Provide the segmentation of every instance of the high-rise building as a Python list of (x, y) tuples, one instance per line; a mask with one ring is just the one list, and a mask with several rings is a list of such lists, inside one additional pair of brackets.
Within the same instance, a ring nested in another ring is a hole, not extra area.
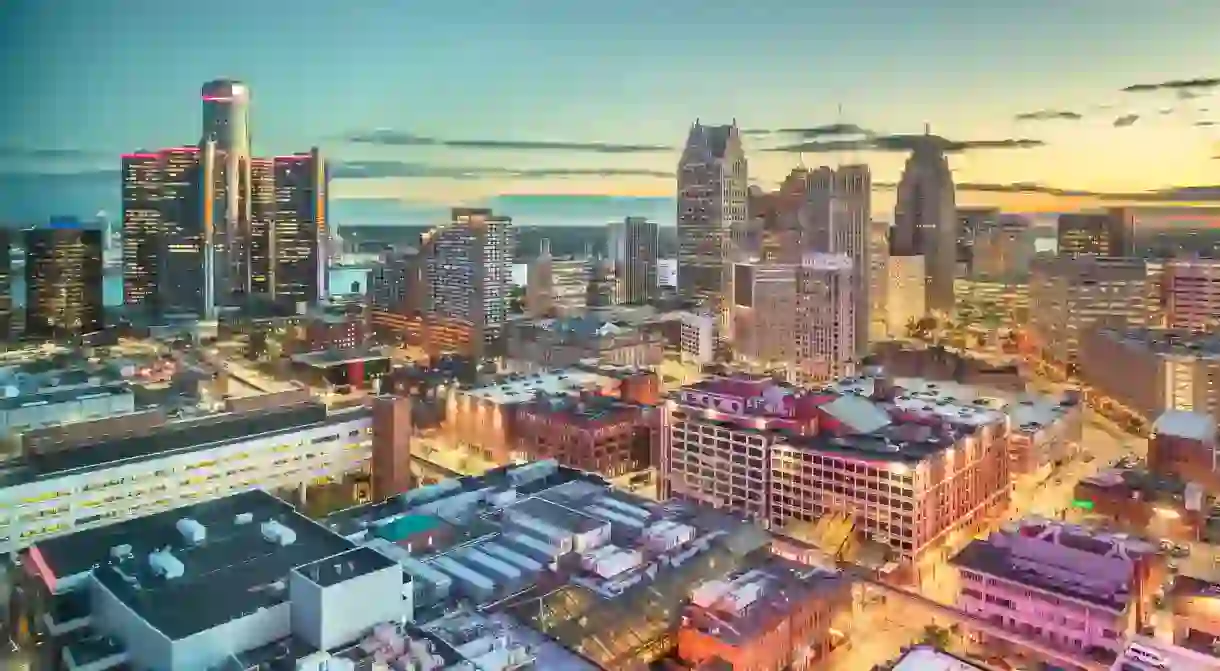
[(1178, 328), (1199, 331), (1215, 331), (1220, 325), (1220, 260), (1208, 259), (1173, 259), (1165, 262), (1162, 288), (1166, 314), (1166, 325), (1171, 328)]
[(972, 274), (974, 270), (976, 240), (999, 227), (1000, 213), (999, 208), (985, 207), (960, 207), (956, 209), (957, 227), (956, 235), (957, 263), (965, 269), (963, 276)]
[(795, 373), (797, 317), (797, 266), (793, 264), (766, 262), (741, 262), (733, 264), (732, 297), (730, 303), (731, 327), (734, 335), (733, 352), (738, 361), (757, 367), (760, 372), (778, 369)]
[(533, 317), (556, 316), (569, 316), (585, 308), (587, 288), (590, 276), (590, 260), (574, 258), (555, 259), (550, 252), (550, 240), (544, 239), (538, 256), (528, 264), (525, 303), (525, 311)]
[(329, 177), (326, 161), (318, 149), (314, 147), (310, 152), (274, 157), (274, 180), (276, 205), (273, 234), (275, 295), (277, 299), (309, 303), (315, 303), (326, 297), (328, 260), (323, 248), (328, 235)]
[(10, 233), (6, 230), (0, 230), (0, 341), (7, 341), (13, 336), (12, 312), (13, 308), (12, 283), (11, 273), (12, 269), (11, 246)]
[(926, 135), (915, 147), (905, 166), (898, 188), (893, 237), (894, 254), (906, 256), (920, 255), (924, 257), (927, 276), (927, 310), (943, 314), (951, 314), (954, 306), (954, 284), (957, 256), (957, 221), (953, 178), (944, 151), (944, 140), (931, 135)]
[(677, 169), (678, 288), (681, 296), (698, 303), (717, 317), (721, 339), (727, 339), (727, 296), (730, 268), (727, 262), (733, 227), (744, 225), (747, 219), (748, 167), (737, 125), (706, 126), (697, 121), (691, 128)]
[(25, 232), (26, 336), (38, 339), (76, 337), (101, 331), (104, 327), (103, 278), (103, 230), (73, 219), (55, 219), (44, 227), (30, 229)]
[(1113, 257), (1131, 256), (1133, 251), (1133, 232), (1130, 218), (1123, 215), (1121, 210), (1111, 210), (1106, 212), (1059, 214), (1057, 221), (1057, 250), (1060, 255), (1091, 255)]
[(658, 225), (641, 217), (628, 217), (622, 222), (614, 222), (609, 225), (609, 258), (613, 262), (617, 279), (616, 302), (623, 304), (643, 304), (656, 297), (659, 291), (657, 272), (659, 237)]
[(232, 296), (249, 293), (251, 288), (252, 224), (252, 164), (249, 116), (250, 88), (241, 82), (229, 79), (220, 79), (205, 83), (202, 88), (202, 126), (201, 141), (215, 143), (215, 160), (224, 167), (218, 171), (222, 178), (223, 197), (218, 200), (213, 244), (215, 275), (224, 281), (218, 288), (227, 301)]
[(892, 338), (901, 338), (906, 337), (909, 327), (926, 315), (926, 272), (923, 256), (909, 256), (893, 255), (888, 258), (886, 281), (886, 304), (885, 313), (887, 333)]
[(845, 253), (833, 254), (814, 252), (806, 253), (797, 272), (797, 329), (795, 334), (796, 358), (801, 380), (820, 381), (853, 374), (861, 349), (858, 344), (859, 322), (855, 314), (860, 304), (855, 295), (860, 274), (855, 268), (855, 261)]
[(275, 244), (275, 220), (277, 208), (275, 174), (275, 160), (265, 158), (253, 158), (251, 162), (251, 217), (247, 247), (249, 251), (247, 293), (274, 296), (277, 250)]
[(1015, 218), (1001, 218), (998, 226), (977, 234), (973, 241), (972, 250), (971, 276), (975, 278), (1014, 279), (1024, 278), (1028, 276), (1030, 264), (1035, 252), (1035, 237), (1027, 219)]
[(838, 170), (823, 166), (805, 175), (806, 195), (798, 216), (803, 237), (802, 252), (809, 251), (826, 254), (843, 254), (851, 259), (854, 275), (852, 293), (856, 304), (853, 311), (855, 321), (855, 334), (853, 339), (861, 355), (865, 353), (869, 343), (871, 250), (868, 231), (871, 224), (871, 173), (867, 165), (841, 166)]
[(1044, 366), (1068, 373), (1074, 372), (1081, 341), (1089, 330), (1101, 324), (1125, 324), (1136, 326), (1160, 324), (1160, 300), (1153, 286), (1158, 286), (1159, 264), (1139, 259), (1085, 255), (1041, 258), (1035, 260), (1031, 273), (1029, 296), (1030, 306), (1030, 343)]
[(155, 308), (163, 253), (161, 197), (162, 154), (155, 152), (140, 152), (122, 155), (122, 244), (124, 305)]
[(890, 225), (885, 221), (872, 221), (868, 229), (869, 261), (869, 334), (868, 343), (877, 342), (888, 339), (887, 318), (887, 299), (890, 233)]
[(515, 238), (511, 218), (495, 214), (489, 209), (453, 208), (449, 223), (426, 233), (423, 241), (430, 306), (428, 317), (431, 343), (438, 349), (482, 356), (487, 346), (501, 337), (507, 316)]

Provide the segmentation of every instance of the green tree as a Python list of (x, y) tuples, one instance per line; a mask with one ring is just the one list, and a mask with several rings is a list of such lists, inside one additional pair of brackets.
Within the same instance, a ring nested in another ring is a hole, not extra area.
[(925, 644), (942, 650), (949, 647), (951, 639), (951, 633), (948, 629), (935, 625), (927, 625), (924, 630), (921, 642)]

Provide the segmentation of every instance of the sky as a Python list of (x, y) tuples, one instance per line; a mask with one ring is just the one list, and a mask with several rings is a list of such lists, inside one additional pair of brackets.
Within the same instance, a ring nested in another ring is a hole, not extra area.
[(876, 217), (888, 219), (909, 135), (930, 131), (947, 139), (960, 203), (1048, 213), (1122, 202), (1220, 202), (1220, 1), (1028, 0), (1019, 3), (954, 0), (784, 0), (615, 0), (609, 3), (556, 0), (219, 0), (197, 3), (141, 0), (4, 0), (0, 13), (0, 221), (118, 210), (119, 153), (198, 142), (201, 119), (199, 85), (212, 78), (233, 77), (251, 86), (254, 153), (272, 155), (321, 146), (333, 163), (332, 209), (340, 223), (421, 223), (454, 204), (530, 202), (558, 221), (621, 217), (641, 208), (669, 212), (679, 151), (691, 123), (738, 123), (745, 133), (752, 181), (770, 188), (795, 166), (866, 162), (874, 169)]

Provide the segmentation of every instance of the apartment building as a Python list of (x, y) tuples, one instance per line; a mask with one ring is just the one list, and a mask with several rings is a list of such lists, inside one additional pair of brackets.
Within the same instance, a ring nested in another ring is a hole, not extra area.
[(1142, 259), (1105, 257), (1083, 255), (1039, 258), (1033, 263), (1029, 291), (1029, 303), (1039, 307), (1031, 313), (1029, 335), (1036, 358), (1045, 366), (1072, 375), (1077, 367), (1080, 342), (1095, 325), (1114, 322), (1138, 326), (1159, 324), (1160, 320), (1160, 264)]
[(1091, 402), (1113, 415), (1128, 416), (1146, 425), (1169, 410), (1201, 413), (1220, 418), (1220, 335), (1176, 329), (1113, 326), (1095, 328), (1082, 339), (1079, 361), (1079, 375), (1088, 387)]
[(267, 411), (221, 414), (169, 423), (151, 434), (107, 440), (75, 449), (37, 454), (6, 463), (0, 474), (0, 552), (12, 552), (44, 539), (257, 488), (291, 488), (369, 468), (373, 438), (371, 416), (365, 408), (330, 412), (321, 404), (308, 403)]
[(1166, 317), (1166, 327), (1215, 332), (1220, 325), (1220, 259), (1173, 259), (1164, 263), (1163, 289)]
[(539, 255), (528, 264), (525, 303), (526, 313), (536, 318), (551, 316), (568, 316), (582, 311), (586, 306), (586, 292), (590, 277), (590, 260), (575, 258), (554, 258), (550, 250), (550, 241), (544, 238)]
[(1164, 413), (1154, 422), (1148, 443), (1147, 464), (1150, 471), (1156, 474), (1176, 478), (1186, 482), (1195, 483), (1213, 495), (1220, 495), (1220, 455), (1217, 451), (1218, 435), (1215, 419), (1209, 415), (1172, 410)]
[(905, 560), (913, 561), (960, 530), (975, 529), (1001, 516), (1009, 500), (1009, 462), (1006, 439), (1007, 421), (1001, 412), (974, 406), (958, 406), (918, 392), (891, 395), (876, 401), (860, 394), (790, 389), (768, 380), (716, 378), (683, 388), (667, 405), (662, 420), (659, 481), (661, 494), (734, 510), (777, 527), (835, 515), (850, 518), (859, 534), (884, 541)]
[(961, 586), (956, 604), (963, 611), (1023, 635), (1038, 638), (1054, 646), (1080, 653), (1104, 651), (1114, 654), (1122, 652), (1128, 634), (1149, 619), (1154, 594), (1165, 574), (1156, 547), (1121, 535), (1090, 533), (1081, 527), (1043, 520), (1024, 521), (970, 544), (950, 561), (959, 571)]
[(654, 451), (653, 444), (656, 436), (655, 417), (650, 408), (626, 402), (616, 398), (586, 393), (570, 395), (539, 396), (532, 401), (521, 405), (516, 412), (514, 456), (527, 461), (553, 459), (561, 465), (613, 477), (642, 470), (653, 466)]
[(714, 360), (715, 352), (715, 319), (707, 314), (691, 312), (683, 312), (680, 316), (680, 352), (683, 359), (701, 365), (709, 364)]

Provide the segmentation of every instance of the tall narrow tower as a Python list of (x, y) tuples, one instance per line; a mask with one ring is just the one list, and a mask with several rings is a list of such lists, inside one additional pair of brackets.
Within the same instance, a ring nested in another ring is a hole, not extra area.
[(898, 188), (892, 253), (903, 256), (923, 255), (927, 276), (927, 307), (929, 311), (950, 314), (954, 307), (954, 281), (956, 265), (957, 229), (954, 182), (944, 151), (944, 139), (929, 134), (920, 139), (906, 163)]
[(218, 161), (223, 167), (225, 196), (223, 211), (217, 218), (218, 226), (224, 229), (217, 232), (218, 238), (226, 240), (226, 249), (217, 251), (216, 264), (225, 266), (225, 270), (218, 275), (226, 278), (227, 285), (216, 287), (216, 293), (225, 301), (232, 296), (251, 293), (252, 216), (251, 183), (251, 142), (249, 126), (250, 90), (244, 83), (228, 79), (220, 79), (205, 83), (202, 88), (203, 121), (201, 137), (202, 142), (214, 142)]

